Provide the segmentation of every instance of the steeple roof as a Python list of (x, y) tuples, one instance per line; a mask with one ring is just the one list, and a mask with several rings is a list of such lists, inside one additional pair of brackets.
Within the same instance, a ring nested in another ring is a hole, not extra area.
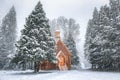
[(67, 47), (63, 42), (61, 39), (59, 39), (56, 44), (57, 46), (57, 53), (58, 55), (59, 51), (61, 51), (66, 55), (71, 55), (71, 53), (69, 49)]

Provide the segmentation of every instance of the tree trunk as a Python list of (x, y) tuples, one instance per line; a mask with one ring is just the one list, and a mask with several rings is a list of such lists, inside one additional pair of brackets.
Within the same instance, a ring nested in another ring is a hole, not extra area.
[(26, 70), (26, 64), (25, 61), (22, 65), (22, 70)]
[(35, 73), (39, 72), (39, 62), (34, 62), (34, 71)]

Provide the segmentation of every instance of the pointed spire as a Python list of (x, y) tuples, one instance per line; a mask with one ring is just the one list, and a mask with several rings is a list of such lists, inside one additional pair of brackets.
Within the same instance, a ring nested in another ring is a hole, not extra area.
[(60, 29), (58, 25), (56, 28), (55, 34), (56, 42), (60, 39)]

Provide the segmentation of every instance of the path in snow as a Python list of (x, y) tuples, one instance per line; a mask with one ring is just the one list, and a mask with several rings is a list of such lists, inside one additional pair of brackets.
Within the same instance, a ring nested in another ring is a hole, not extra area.
[(120, 80), (120, 73), (118, 72), (104, 72), (88, 71), (82, 71), (84, 70), (80, 71), (73, 70), (69, 71), (44, 71), (37, 73), (38, 74), (31, 72), (33, 71), (0, 71), (0, 80)]

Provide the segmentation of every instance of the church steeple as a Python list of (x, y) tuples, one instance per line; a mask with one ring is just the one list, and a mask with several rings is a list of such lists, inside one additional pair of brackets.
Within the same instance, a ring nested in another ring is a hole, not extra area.
[(57, 42), (60, 38), (60, 30), (56, 30), (55, 33), (56, 40)]
[(55, 28), (56, 28), (55, 35), (56, 40), (57, 42), (60, 38), (60, 28), (58, 24)]

